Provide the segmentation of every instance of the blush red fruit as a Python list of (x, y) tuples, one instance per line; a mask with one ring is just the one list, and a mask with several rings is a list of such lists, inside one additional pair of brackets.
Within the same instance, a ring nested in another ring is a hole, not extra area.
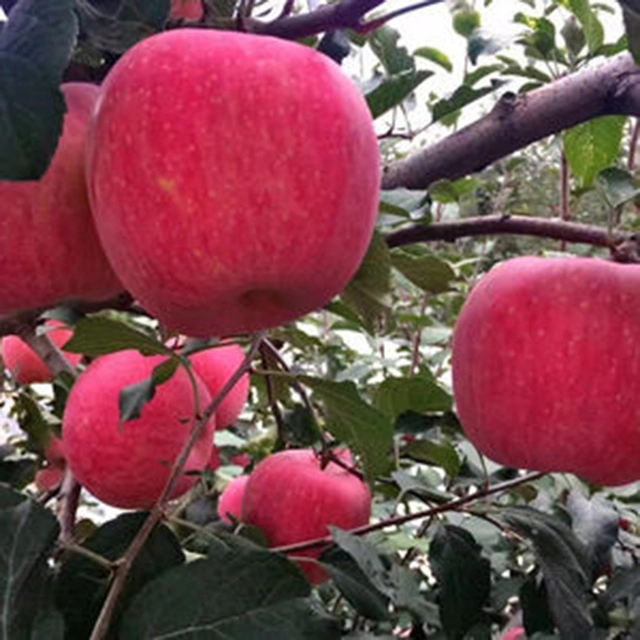
[[(165, 360), (162, 356), (143, 357), (137, 351), (123, 351), (97, 358), (78, 378), (69, 395), (63, 418), (63, 442), (68, 464), (73, 474), (86, 489), (103, 502), (121, 508), (150, 508), (158, 498), (169, 475), (171, 467), (189, 435), (196, 407), (193, 390), (187, 372), (181, 368), (165, 383), (157, 387), (154, 397), (142, 407), (140, 417), (120, 424), (118, 402), (120, 390), (124, 387), (141, 382), (151, 375), (153, 368)], [(212, 419), (193, 449), (183, 474), (176, 484), (171, 497), (176, 497), (189, 490), (209, 461), (215, 423)], [(197, 380), (200, 401), (205, 407), (211, 398), (203, 382)]]
[(587, 258), (564, 258), (550, 259), (524, 257), (502, 262), (481, 279), (469, 296), (459, 315), (453, 338), (453, 388), (458, 414), (465, 432), (478, 449), (496, 462), (514, 467), (545, 471), (571, 472), (591, 482), (604, 485), (620, 485), (640, 479), (640, 287), (640, 267)]
[(234, 335), (280, 325), (327, 304), (355, 274), (369, 243), (376, 219), (380, 176), (380, 161), (375, 131), (365, 100), (336, 63), (309, 47), (272, 37), (199, 29), (175, 29), (144, 39), (121, 57), (104, 81), (90, 136), (88, 160), (89, 186), (95, 223), (106, 254), (127, 289), (155, 317), (169, 327), (194, 337)]
[[(332, 461), (322, 469), (320, 460), (314, 451), (306, 449), (280, 451), (262, 460), (252, 472), (245, 488), (242, 504), (242, 521), (258, 527), (264, 534), (270, 547), (289, 545), (329, 535), (328, 525), (333, 525), (345, 529), (351, 529), (368, 523), (371, 511), (371, 495), (366, 484), (343, 467)], [(299, 565), (311, 583), (319, 583), (327, 579), (325, 571), (314, 562), (300, 560)], [(315, 548), (291, 554), (296, 557), (316, 558), (323, 549)], [(340, 455), (346, 461), (351, 459), (346, 452)]]

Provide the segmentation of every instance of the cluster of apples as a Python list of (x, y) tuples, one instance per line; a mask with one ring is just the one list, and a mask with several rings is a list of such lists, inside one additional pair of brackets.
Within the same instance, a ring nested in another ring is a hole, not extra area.
[(570, 472), (599, 485), (621, 485), (640, 479), (640, 267), (597, 259), (520, 257), (498, 264), (474, 286), (462, 309), (454, 329), (452, 363), (454, 395), (461, 424), (474, 445), (494, 461), (513, 467), (544, 471)]

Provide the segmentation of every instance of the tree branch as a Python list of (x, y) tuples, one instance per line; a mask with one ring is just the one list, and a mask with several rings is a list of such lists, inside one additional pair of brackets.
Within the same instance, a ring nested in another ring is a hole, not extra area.
[(636, 115), (640, 112), (640, 70), (627, 52), (614, 57), (599, 65), (567, 76), (541, 88), (518, 96), (514, 99), (505, 95), (486, 116), (432, 146), (386, 166), (383, 172), (382, 189), (403, 187), (411, 189), (424, 189), (438, 179), (456, 179), (481, 170), (491, 163), (543, 138), (597, 117), (611, 114)]
[(464, 237), (503, 234), (535, 236), (575, 243), (582, 243), (611, 249), (613, 251), (624, 242), (631, 239), (631, 235), (617, 232), (610, 233), (604, 228), (561, 220), (556, 218), (552, 219), (533, 218), (522, 216), (510, 216), (493, 215), (468, 218), (452, 222), (443, 222), (426, 225), (418, 225), (399, 230), (388, 235), (386, 239), (388, 246), (392, 248), (420, 242), (435, 241), (452, 241)]

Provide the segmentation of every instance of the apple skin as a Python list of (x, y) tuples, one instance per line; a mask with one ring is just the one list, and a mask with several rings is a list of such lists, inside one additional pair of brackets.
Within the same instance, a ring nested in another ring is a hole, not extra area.
[(452, 370), (454, 396), (460, 421), (471, 442), (493, 461), (513, 467), (544, 471), (570, 472), (599, 485), (622, 485), (640, 478), (640, 286), (640, 267), (587, 258), (548, 258), (520, 257), (497, 265), (473, 288), (458, 317), (453, 336)]
[(125, 286), (153, 316), (170, 328), (198, 337), (234, 335), (280, 325), (327, 304), (355, 274), (370, 241), (377, 213), (380, 161), (375, 132), (365, 100), (333, 61), (308, 47), (273, 37), (187, 28), (164, 32), (145, 39), (126, 52), (104, 81), (89, 140), (88, 167), (93, 216), (106, 254)]
[(173, 18), (180, 18), (192, 20), (199, 20), (203, 15), (203, 9), (202, 0), (171, 0), (170, 17)]
[(230, 513), (236, 520), (241, 520), (242, 510), (242, 503), (246, 486), (250, 476), (248, 475), (243, 475), (235, 478), (230, 481), (221, 494), (218, 500), (217, 507), (217, 513), (220, 518), (229, 524), (232, 524), (232, 520), (229, 516)]
[(101, 248), (94, 228), (87, 192), (85, 170), (85, 143), (87, 127), (91, 111), (99, 95), (99, 88), (89, 83), (68, 83), (61, 86), (67, 106), (62, 135), (49, 168), (40, 180), (20, 182), (0, 181), (0, 201), (3, 205), (0, 220), (0, 315), (12, 314), (20, 311), (54, 306), (62, 302), (77, 300), (97, 301), (106, 299), (122, 291), (122, 286), (111, 269)]
[[(16, 336), (8, 336), (2, 339), (1, 348), (3, 361), (6, 367), (17, 382), (21, 384), (43, 383), (50, 382), (53, 378), (52, 374), (43, 362), (29, 346), (20, 338)], [(60, 348), (72, 337), (72, 331), (64, 327), (63, 323), (53, 320), (49, 320), (44, 324), (52, 329), (46, 332), (55, 345)], [(64, 356), (72, 366), (76, 367), (82, 358), (81, 354), (65, 353)]]
[[(245, 355), (242, 349), (236, 344), (220, 346), (193, 354), (189, 358), (196, 373), (206, 385), (212, 398), (216, 397), (244, 360)], [(226, 428), (234, 424), (238, 418), (247, 400), (250, 382), (248, 373), (245, 373), (225, 397), (216, 412), (216, 424), (218, 429)]]
[[(288, 545), (329, 535), (328, 525), (333, 525), (346, 530), (368, 524), (371, 512), (371, 495), (366, 484), (357, 477), (332, 461), (322, 470), (316, 453), (309, 449), (279, 451), (261, 461), (251, 473), (245, 489), (241, 513), (243, 522), (256, 526), (262, 531), (271, 547)], [(300, 561), (300, 568), (312, 584), (319, 584), (329, 577), (319, 565), (306, 561)], [(293, 553), (295, 557), (317, 558), (323, 548), (315, 548)], [(342, 459), (350, 460), (349, 452), (341, 452)]]
[[(96, 358), (78, 378), (69, 395), (63, 417), (63, 442), (68, 465), (79, 482), (98, 499), (107, 504), (123, 508), (150, 508), (158, 498), (169, 475), (171, 466), (189, 436), (195, 405), (193, 391), (186, 371), (181, 368), (165, 383), (158, 387), (152, 400), (144, 405), (139, 418), (119, 424), (118, 395), (123, 387), (140, 382), (151, 375), (153, 368), (165, 360), (162, 356), (143, 357), (136, 351), (128, 350)], [(197, 475), (185, 472), (201, 472), (209, 462), (215, 422), (213, 417), (192, 451), (183, 475), (177, 482), (171, 497), (182, 495), (196, 482)], [(196, 378), (201, 406), (206, 406), (211, 399), (203, 382)]]

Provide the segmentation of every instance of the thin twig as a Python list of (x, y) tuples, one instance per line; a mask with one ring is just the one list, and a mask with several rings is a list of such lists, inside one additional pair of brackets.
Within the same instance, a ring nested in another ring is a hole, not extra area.
[(152, 531), (163, 517), (165, 507), (175, 483), (181, 474), (185, 464), (192, 449), (203, 432), (208, 422), (226, 396), (250, 367), (252, 361), (258, 352), (260, 344), (264, 338), (264, 332), (257, 334), (249, 351), (238, 368), (228, 380), (219, 393), (202, 413), (194, 420), (192, 429), (189, 437), (175, 461), (163, 490), (126, 552), (116, 565), (114, 578), (91, 636), (89, 640), (102, 640), (107, 637), (109, 627), (119, 599), (134, 561), (142, 549)]
[[(389, 518), (376, 523), (355, 528), (347, 532), (353, 535), (362, 535), (392, 526), (398, 526), (417, 519), (428, 518), (444, 512), (456, 510), (465, 505), (495, 494), (503, 492), (526, 483), (535, 481), (547, 474), (542, 472), (535, 472), (480, 490), (476, 492), (437, 506), (411, 514)], [(294, 552), (326, 545), (332, 542), (331, 536), (324, 537), (289, 545), (272, 548), (272, 551), (289, 554)]]

